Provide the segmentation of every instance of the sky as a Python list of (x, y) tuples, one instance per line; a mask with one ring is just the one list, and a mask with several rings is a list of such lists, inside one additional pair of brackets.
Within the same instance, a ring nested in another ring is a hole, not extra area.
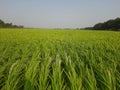
[(90, 27), (99, 22), (103, 22), (107, 20), (117, 18), (115, 17), (120, 17), (120, 0), (0, 0), (0, 19), (1, 19), (6, 22), (10, 23), (11, 21), (13, 24), (20, 25), (24, 25), (25, 27), (42, 28), (79, 28)]

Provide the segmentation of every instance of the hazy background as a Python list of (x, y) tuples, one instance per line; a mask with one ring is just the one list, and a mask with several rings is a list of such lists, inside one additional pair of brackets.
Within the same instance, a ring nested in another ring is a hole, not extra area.
[(0, 0), (0, 19), (1, 19), (6, 22), (11, 22), (14, 24), (20, 25), (24, 25), (25, 27), (29, 27), (46, 28), (81, 28), (89, 26), (92, 26), (97, 23), (100, 22), (106, 21), (106, 20), (118, 17), (120, 17), (120, 0)]

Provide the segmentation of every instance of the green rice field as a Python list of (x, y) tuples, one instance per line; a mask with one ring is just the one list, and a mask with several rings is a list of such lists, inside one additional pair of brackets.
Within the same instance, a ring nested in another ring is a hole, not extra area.
[(62, 30), (42, 29), (0, 29), (0, 90), (120, 90), (120, 32), (108, 31), (103, 31), (81, 30)]

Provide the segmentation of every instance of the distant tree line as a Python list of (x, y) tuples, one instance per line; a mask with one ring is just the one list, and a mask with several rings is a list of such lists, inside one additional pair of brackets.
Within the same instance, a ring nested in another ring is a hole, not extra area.
[(24, 26), (20, 25), (14, 25), (11, 23), (6, 23), (0, 19), (0, 28), (24, 28)]
[(98, 23), (96, 24), (92, 27), (87, 27), (83, 29), (87, 29), (92, 30), (90, 29), (95, 30), (109, 30), (120, 31), (120, 18), (115, 18), (117, 19), (112, 19), (102, 23)]

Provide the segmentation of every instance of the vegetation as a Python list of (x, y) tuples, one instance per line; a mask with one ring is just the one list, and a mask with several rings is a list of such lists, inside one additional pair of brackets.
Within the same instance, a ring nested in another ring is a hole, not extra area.
[(112, 19), (102, 23), (98, 23), (92, 27), (88, 27), (84, 29), (88, 29), (93, 30), (91, 29), (98, 30), (109, 30), (120, 31), (120, 18), (115, 18), (117, 19)]
[(22, 28), (25, 27), (21, 25), (17, 26), (19, 25), (14, 25), (11, 23), (5, 23), (4, 21), (0, 20), (0, 28)]
[(116, 32), (108, 31), (109, 32), (101, 31), (90, 31), (78, 30), (46, 30), (40, 29), (42, 30), (34, 29), (22, 29), (24, 30), (16, 29), (0, 29), (0, 89), (3, 90), (120, 90), (120, 36), (120, 32)]

